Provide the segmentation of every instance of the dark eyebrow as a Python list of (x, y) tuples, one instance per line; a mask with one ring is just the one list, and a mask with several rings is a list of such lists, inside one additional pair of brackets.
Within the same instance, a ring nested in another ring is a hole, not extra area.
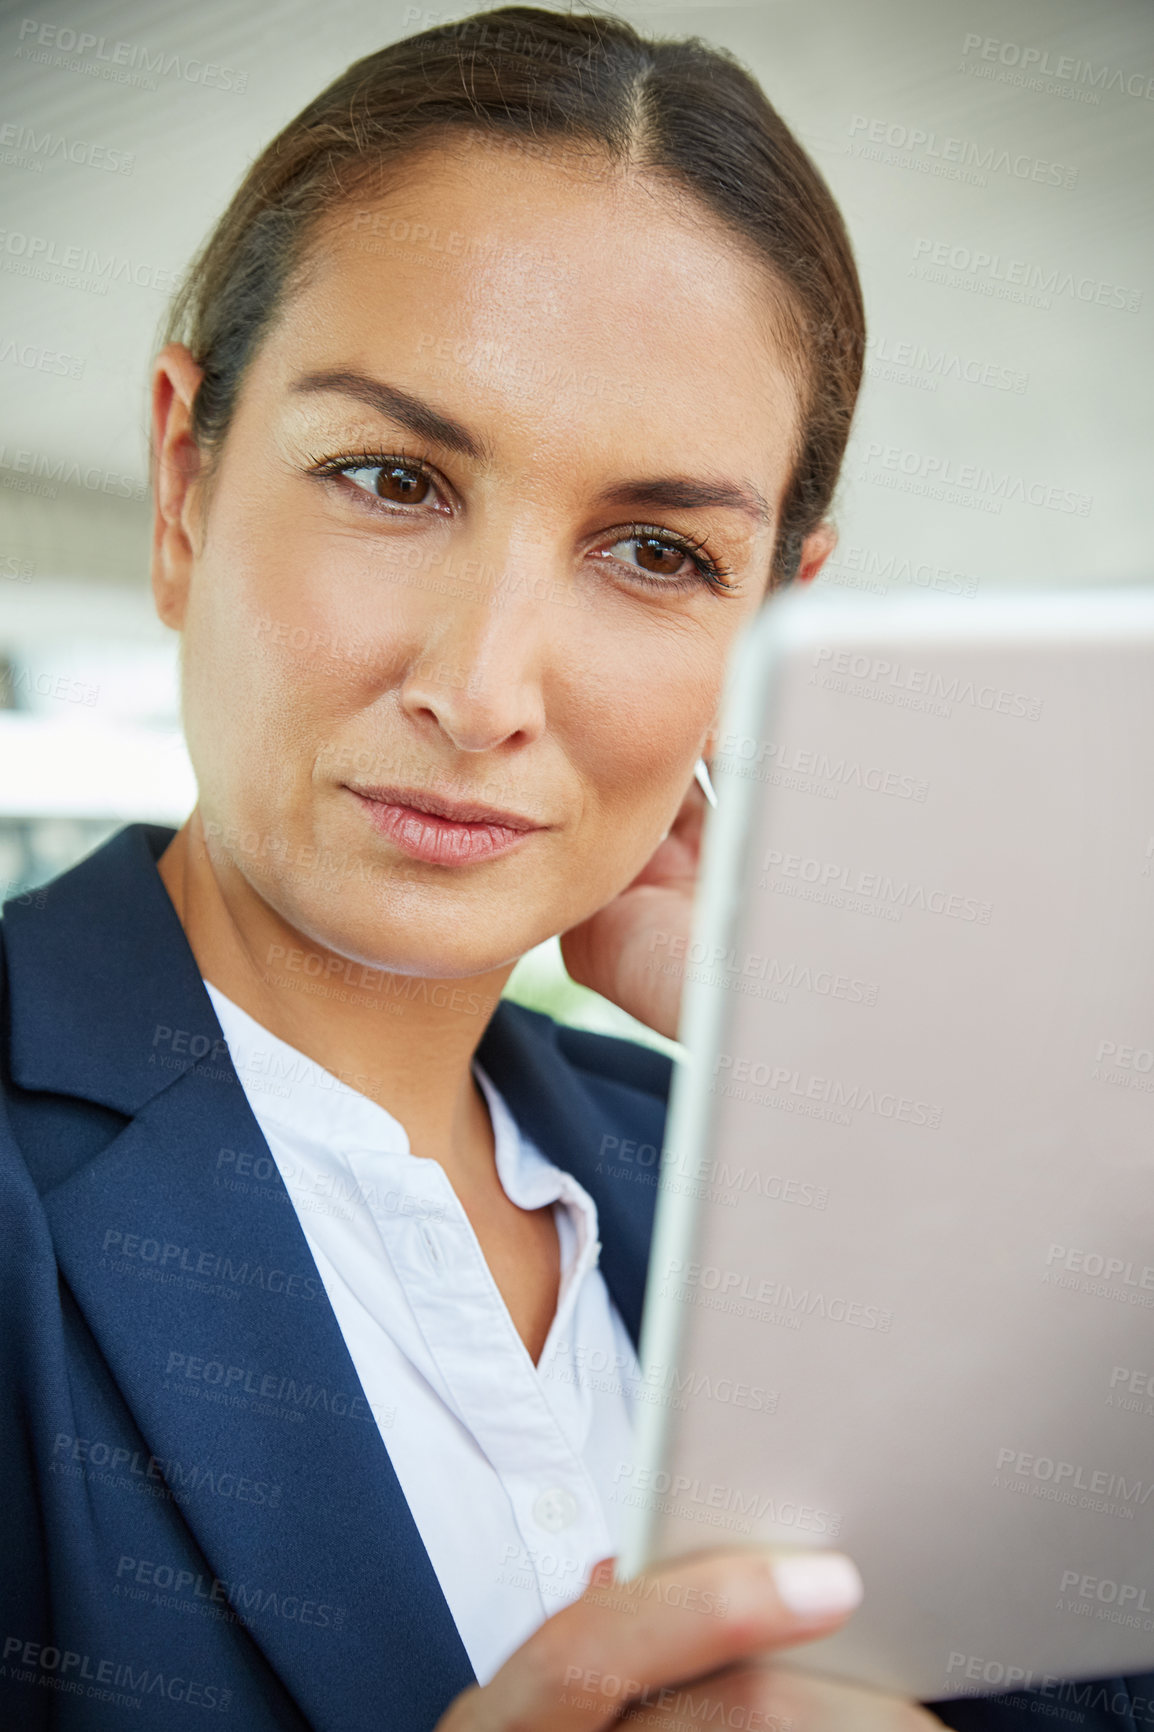
[(416, 435), (433, 441), (447, 449), (479, 462), (490, 461), (492, 454), (488, 443), (473, 436), (462, 423), (404, 391), (351, 369), (337, 369), (306, 374), (292, 381), (291, 390), (300, 392), (321, 391), (335, 392), (358, 400)]
[[(477, 462), (491, 462), (493, 454), (489, 442), (474, 437), (461, 422), (406, 392), (349, 368), (308, 373), (292, 381), (291, 390), (302, 392), (333, 392), (354, 398), (412, 432)], [(703, 480), (691, 477), (634, 478), (613, 486), (601, 496), (607, 505), (662, 510), (693, 510), (712, 507), (738, 510), (766, 525), (772, 522), (773, 513), (763, 494), (751, 483)]]
[(606, 504), (630, 507), (651, 507), (657, 510), (691, 510), (712, 507), (738, 510), (767, 525), (771, 523), (773, 514), (767, 500), (752, 483), (702, 480), (688, 476), (630, 480), (616, 485), (602, 495)]

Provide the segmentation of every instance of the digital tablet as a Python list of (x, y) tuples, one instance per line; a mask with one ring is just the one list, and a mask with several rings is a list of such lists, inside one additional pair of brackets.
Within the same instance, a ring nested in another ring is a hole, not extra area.
[(684, 975), (681, 1039), (689, 1056), (675, 1071), (644, 1314), (635, 1459), (619, 1464), (616, 1490), (634, 1526), (622, 1570), (695, 1548), (754, 1541), (844, 1548), (863, 1572), (865, 1601), (843, 1631), (788, 1656), (796, 1668), (931, 1700), (1154, 1668), (1154, 588), (869, 600), (806, 592), (775, 598), (743, 635), (729, 670), (693, 938), (654, 935), (652, 967)]

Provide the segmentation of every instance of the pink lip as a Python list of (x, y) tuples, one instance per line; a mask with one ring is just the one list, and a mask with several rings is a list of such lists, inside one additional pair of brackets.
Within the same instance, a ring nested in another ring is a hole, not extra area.
[(447, 800), (415, 789), (389, 788), (351, 789), (375, 829), (411, 857), (434, 865), (462, 865), (493, 857), (511, 850), (530, 832), (545, 827), (520, 815), (477, 803)]

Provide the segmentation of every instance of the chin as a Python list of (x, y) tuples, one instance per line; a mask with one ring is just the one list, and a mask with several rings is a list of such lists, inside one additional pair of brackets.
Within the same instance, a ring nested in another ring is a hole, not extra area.
[(528, 931), (523, 916), (514, 923), (507, 918), (517, 907), (517, 898), (507, 894), (495, 899), (501, 906), (468, 905), (466, 899), (448, 896), (442, 886), (422, 886), (405, 883), (384, 888), (370, 898), (350, 896), (347, 885), (320, 899), (314, 894), (299, 899), (290, 892), (278, 902), (277, 911), (299, 936), (296, 944), (310, 960), (296, 963), (319, 979), (340, 974), (339, 961), (347, 962), (349, 974), (376, 970), (428, 980), (458, 981), (485, 975), (509, 966), (554, 930), (543, 924)]

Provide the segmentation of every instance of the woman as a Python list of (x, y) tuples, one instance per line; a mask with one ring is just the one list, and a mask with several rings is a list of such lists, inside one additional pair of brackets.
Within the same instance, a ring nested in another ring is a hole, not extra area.
[[(833, 545), (826, 517), (859, 386), (864, 322), (851, 252), (828, 189), (753, 82), (729, 57), (695, 42), (652, 45), (621, 23), (513, 7), (408, 39), (349, 68), (256, 161), (183, 288), (154, 371), (155, 603), (181, 639), (184, 721), (200, 797), (179, 832), (134, 824), (4, 922), (6, 1289), (10, 1557), (0, 1689), (9, 1726), (170, 1728), (229, 1714), (243, 1728), (442, 1730), (715, 1724), (903, 1731), (936, 1723), (924, 1708), (776, 1669), (768, 1656), (836, 1628), (860, 1597), (853, 1564), (835, 1554), (711, 1550), (617, 1585), (614, 1474), (631, 1447), (627, 1393), (582, 1373), (603, 1352), (633, 1367), (653, 1197), (598, 1163), (608, 1137), (659, 1141), (670, 1067), (649, 1049), (568, 1030), (498, 997), (518, 956), (558, 932), (572, 973), (667, 1034), (677, 1025), (669, 977), (645, 968), (654, 932), (686, 928), (703, 806), (694, 766), (709, 756), (726, 659), (737, 633), (778, 585), (812, 578)], [(956, 1724), (996, 1722), (973, 1703), (949, 1710)]]

